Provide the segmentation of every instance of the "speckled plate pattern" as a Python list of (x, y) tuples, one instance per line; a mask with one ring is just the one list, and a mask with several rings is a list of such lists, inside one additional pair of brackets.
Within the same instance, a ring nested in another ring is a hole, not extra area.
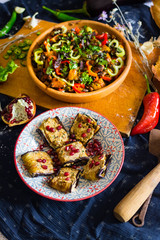
[[(122, 138), (119, 132), (115, 126), (107, 119), (103, 116), (96, 112), (87, 109), (76, 107), (63, 107), (61, 108), (49, 110), (39, 115), (26, 125), (20, 134), (18, 138), (15, 146), (14, 155), (14, 159), (16, 168), (19, 175), (26, 185), (31, 189), (42, 196), (55, 200), (62, 201), (77, 201), (89, 198), (94, 196), (105, 190), (115, 180), (119, 173), (122, 167), (124, 159), (124, 146)], [(91, 116), (96, 119), (101, 127), (100, 131), (96, 134), (94, 138), (98, 139), (101, 143), (103, 148), (107, 153), (112, 155), (111, 161), (109, 162), (105, 178), (93, 182), (80, 178), (79, 184), (74, 192), (65, 194), (55, 190), (48, 186), (48, 181), (49, 177), (43, 177), (41, 176), (33, 178), (30, 176), (23, 163), (21, 157), (21, 155), (29, 151), (37, 150), (42, 143), (43, 145), (43, 141), (39, 135), (36, 130), (40, 125), (43, 120), (49, 117), (53, 118), (56, 116), (58, 116), (64, 125), (67, 131), (68, 131), (75, 117), (79, 113), (83, 113)]]

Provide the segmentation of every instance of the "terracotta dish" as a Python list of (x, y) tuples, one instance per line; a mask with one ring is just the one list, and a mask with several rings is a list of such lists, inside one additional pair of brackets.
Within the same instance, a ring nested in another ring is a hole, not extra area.
[[(75, 103), (82, 103), (87, 102), (94, 101), (100, 98), (104, 97), (108, 95), (114, 91), (122, 84), (126, 77), (130, 69), (132, 61), (132, 54), (131, 49), (128, 42), (127, 41), (118, 31), (106, 24), (100, 23), (100, 22), (84, 20), (76, 20), (74, 21), (70, 21), (61, 23), (51, 28), (50, 28), (35, 39), (29, 50), (27, 58), (27, 65), (29, 73), (31, 77), (37, 86), (43, 91), (50, 96), (58, 100), (66, 102)], [(40, 43), (42, 43), (45, 38), (49, 35), (54, 28), (57, 28), (63, 26), (67, 27), (67, 29), (71, 29), (76, 27), (77, 26), (80, 28), (86, 25), (98, 31), (99, 34), (102, 34), (102, 32), (107, 32), (112, 35), (113, 35), (120, 41), (121, 41), (125, 49), (126, 58), (125, 63), (125, 67), (123, 71), (118, 77), (117, 79), (108, 85), (98, 90), (90, 92), (84, 93), (74, 93), (64, 92), (58, 91), (49, 87), (47, 88), (45, 84), (38, 79), (33, 69), (31, 57), (34, 50), (35, 49), (39, 47)]]

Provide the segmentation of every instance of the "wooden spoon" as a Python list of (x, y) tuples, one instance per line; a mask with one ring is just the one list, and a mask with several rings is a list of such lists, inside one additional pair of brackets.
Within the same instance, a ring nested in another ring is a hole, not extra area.
[[(116, 207), (115, 207), (113, 212), (115, 217), (120, 221), (122, 222), (126, 222), (130, 220), (130, 219), (137, 211), (153, 191), (156, 187), (160, 181), (160, 161), (157, 166), (152, 169), (132, 190), (120, 201)], [(156, 129), (154, 129), (150, 132), (149, 143), (149, 152), (158, 157), (159, 162), (160, 160), (160, 130)]]

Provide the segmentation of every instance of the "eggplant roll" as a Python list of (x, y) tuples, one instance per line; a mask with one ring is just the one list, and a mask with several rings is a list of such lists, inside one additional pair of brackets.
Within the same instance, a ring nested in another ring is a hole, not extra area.
[(61, 168), (58, 174), (49, 181), (49, 186), (61, 192), (68, 193), (72, 192), (76, 187), (77, 187), (81, 171), (79, 170), (67, 167), (65, 168)]
[(84, 114), (78, 113), (74, 120), (74, 121), (70, 129), (70, 135), (74, 135), (75, 139), (82, 142), (84, 146), (90, 139), (92, 139), (95, 134), (99, 131), (100, 127), (97, 123), (97, 121), (90, 116)]
[(65, 143), (65, 142), (69, 141), (69, 137), (67, 132), (60, 120), (57, 116), (54, 118), (49, 118), (43, 121), (38, 130), (37, 130), (45, 139), (50, 146), (51, 147), (54, 149), (58, 148), (64, 145)]
[(50, 175), (54, 173), (53, 166), (53, 162), (51, 158), (46, 152), (42, 151), (31, 151), (22, 155), (21, 157), (23, 161), (25, 166), (29, 173), (32, 177), (42, 176), (46, 176)]
[(102, 154), (104, 155), (99, 155), (89, 159), (88, 163), (84, 167), (82, 177), (88, 180), (89, 180), (93, 181), (98, 180), (101, 178), (105, 177), (105, 176), (107, 169), (108, 162), (110, 158), (110, 155)]
[(59, 161), (60, 161), (62, 166), (70, 166), (74, 165), (79, 166), (85, 165), (88, 162), (89, 158), (86, 153), (86, 149), (80, 141), (75, 141), (77, 142), (73, 142), (62, 147), (57, 149), (56, 150), (58, 157)]

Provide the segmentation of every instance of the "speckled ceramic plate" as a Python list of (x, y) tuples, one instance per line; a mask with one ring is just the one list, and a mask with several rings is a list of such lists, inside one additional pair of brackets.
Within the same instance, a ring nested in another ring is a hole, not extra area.
[[(15, 164), (17, 171), (21, 178), (28, 187), (37, 193), (43, 196), (54, 200), (63, 201), (77, 201), (89, 198), (94, 196), (105, 190), (115, 180), (119, 173), (123, 164), (124, 158), (124, 146), (123, 141), (119, 132), (115, 126), (107, 119), (103, 116), (93, 111), (87, 109), (75, 107), (64, 107), (47, 111), (34, 118), (31, 122), (26, 125), (20, 134), (18, 138), (15, 146), (14, 157)], [(52, 117), (58, 116), (68, 131), (77, 113), (84, 113), (89, 115), (98, 120), (98, 123), (101, 127), (100, 131), (96, 134), (95, 138), (100, 141), (104, 150), (108, 153), (112, 155), (112, 157), (107, 169), (107, 172), (105, 178), (93, 182), (81, 178), (75, 192), (70, 193), (66, 194), (60, 192), (53, 189), (48, 186), (48, 177), (38, 177), (32, 178), (29, 174), (24, 165), (21, 159), (21, 155), (29, 151), (38, 150), (40, 145), (44, 142), (36, 131), (39, 126), (43, 120), (49, 117), (54, 118)]]

